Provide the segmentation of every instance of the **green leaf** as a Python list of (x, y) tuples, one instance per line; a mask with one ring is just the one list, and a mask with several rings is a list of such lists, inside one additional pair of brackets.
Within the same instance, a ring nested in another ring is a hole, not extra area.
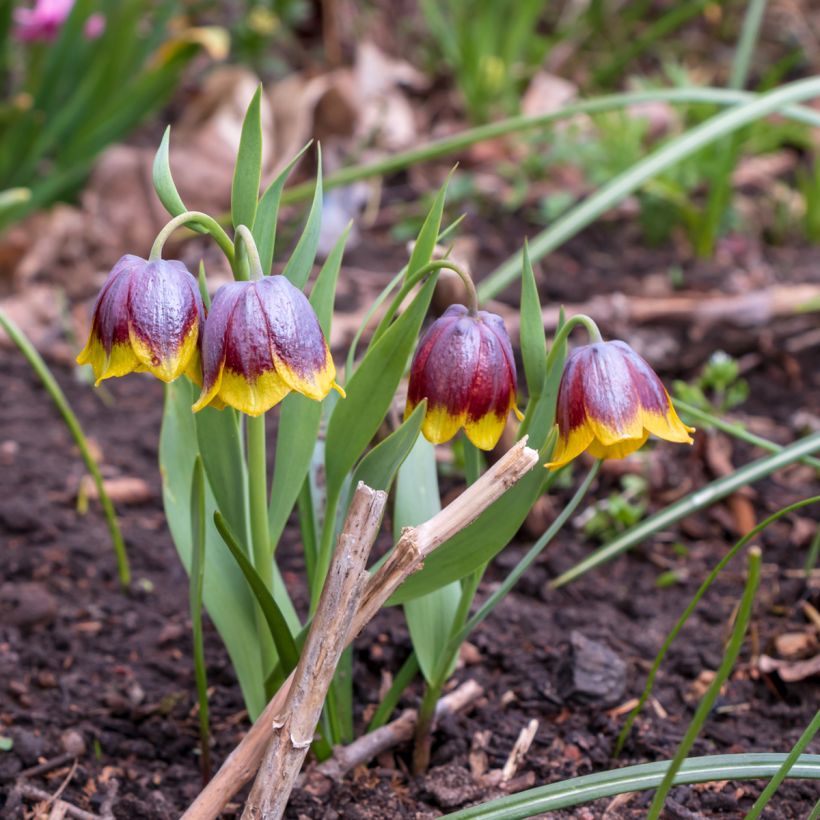
[(536, 282), (528, 251), (526, 240), (524, 246), (522, 289), (520, 319), (520, 344), (529, 398), (532, 402), (539, 397), (544, 389), (547, 377), (546, 366), (546, 357), (547, 353), (541, 306)]
[(254, 226), (252, 231), (259, 252), (262, 269), (266, 275), (270, 273), (273, 260), (278, 213), (284, 186), (292, 170), (311, 143), (307, 143), (268, 187), (263, 194), (258, 206)]
[[(425, 679), (433, 685), (440, 684), (436, 677), (436, 667), (445, 649), (451, 632), (461, 596), (461, 585), (456, 581), (406, 603), (404, 610), (414, 650)], [(394, 537), (397, 541), (404, 527), (419, 525), (433, 517), (441, 508), (434, 446), (423, 438), (417, 438), (413, 449), (399, 470), (395, 495), (394, 518)]]
[[(504, 797), (446, 815), (449, 820), (519, 820), (621, 794), (653, 789), (659, 785), (671, 764), (668, 760), (609, 770), (561, 781)], [(747, 753), (694, 757), (686, 759), (675, 777), (673, 785), (680, 785), (718, 781), (765, 779), (775, 776), (787, 758), (787, 754), (759, 753)], [(820, 755), (801, 755), (789, 773), (790, 778), (820, 780)]]
[[(215, 495), (208, 484), (205, 495), (207, 513), (203, 602), (224, 642), (240, 685), (251, 719), (255, 719), (266, 705), (261, 658), (257, 644), (248, 637), (256, 633), (254, 602), (245, 580), (235, 561), (222, 545), (222, 541), (212, 522), (212, 515), (216, 508)], [(198, 448), (195, 421), (190, 409), (193, 399), (193, 386), (185, 377), (167, 385), (161, 434), (159, 459), (163, 485), (163, 498), (166, 516), (171, 534), (184, 567), (190, 567), (192, 538), (190, 512), (191, 479)]]
[(323, 208), (322, 167), (321, 147), (317, 145), (317, 172), (316, 183), (313, 201), (301, 236), (290, 258), (284, 268), (283, 274), (296, 286), (302, 290), (307, 282), (315, 260), (320, 236)]
[(246, 548), (242, 547), (224, 517), (217, 510), (214, 514), (214, 523), (219, 533), (244, 576), (261, 609), (280, 659), (285, 676), (296, 667), (299, 656), (288, 621), (271, 594), (246, 555)]
[(0, 751), (7, 752), (12, 750), (14, 745), (14, 740), (10, 737), (4, 736), (0, 736)]
[[(310, 465), (320, 425), (323, 404), (293, 392), (282, 402), (276, 448), (275, 465), (269, 504), (269, 525), (272, 544), (276, 546), (299, 494)], [(335, 290), (348, 233), (347, 229), (339, 239), (326, 260), (315, 282), (310, 299), (325, 335), (330, 336)]]
[(447, 188), (452, 174), (452, 170), (438, 192), (432, 206), (425, 219), (416, 241), (407, 266), (406, 280), (428, 263), (432, 257), (440, 229)]
[(233, 531), (241, 534), (243, 542), (248, 543), (248, 479), (244, 455), (243, 439), (239, 414), (231, 408), (219, 410), (212, 407), (207, 407), (194, 415), (198, 448), (209, 484), (215, 498), (217, 507), (228, 521)]
[[(158, 197), (165, 208), (172, 216), (176, 216), (188, 210), (181, 198), (175, 185), (170, 167), (169, 154), (169, 147), (171, 127), (169, 124), (165, 130), (161, 142), (154, 159), (152, 170), (153, 184)], [(195, 230), (197, 226), (192, 226)]]
[(244, 225), (253, 231), (258, 201), (261, 175), (262, 153), (261, 100), (262, 89), (261, 84), (257, 89), (248, 107), (243, 123), (231, 190), (231, 214), (234, 227)]
[(419, 434), (426, 410), (426, 398), (415, 408), (411, 414), (398, 428), (375, 447), (361, 460), (355, 469), (350, 488), (355, 489), (360, 481), (377, 490), (389, 491), (397, 472), (413, 448)]
[(338, 402), (330, 419), (327, 436), (327, 450), (326, 463), (328, 496), (340, 492), (345, 477), (375, 434), (392, 401), (418, 336), (419, 331), (431, 299), (437, 278), (434, 273), (428, 280), (406, 310), (391, 326), (377, 343), (369, 347), (362, 361), (346, 386), (347, 398)]

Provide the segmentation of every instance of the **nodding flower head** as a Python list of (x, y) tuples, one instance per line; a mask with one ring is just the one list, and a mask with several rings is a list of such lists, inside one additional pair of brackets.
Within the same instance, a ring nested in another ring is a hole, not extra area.
[(167, 383), (187, 372), (197, 381), (199, 331), (205, 320), (205, 312), (196, 280), (182, 262), (167, 260), (150, 261), (131, 255), (125, 255), (114, 265), (97, 298), (89, 338), (77, 359), (78, 363), (92, 365), (97, 385), (102, 380), (138, 371), (147, 371)]
[(197, 411), (212, 403), (218, 407), (222, 402), (252, 416), (263, 414), (293, 390), (315, 400), (322, 400), (334, 387), (344, 394), (335, 382), (335, 367), (316, 314), (304, 294), (281, 274), (252, 281), (239, 281), (222, 286), (215, 294), (203, 335), (202, 349), (203, 383), (202, 394), (192, 408)]
[(452, 305), (434, 322), (420, 341), (412, 362), (405, 415), (405, 419), (423, 399), (427, 399), (427, 410), (422, 426), (423, 435), (434, 444), (449, 441), (462, 426), (469, 440), (479, 449), (490, 450), (497, 444), (511, 410), (518, 414), (516, 403), (516, 369), (509, 337), (500, 316), (482, 310), (473, 315), (463, 305)]
[(681, 422), (661, 381), (646, 361), (621, 340), (591, 344), (576, 349), (568, 356), (558, 391), (556, 414), (559, 434), (552, 461), (545, 466), (551, 469), (561, 468), (586, 450), (594, 457), (604, 459), (620, 459), (639, 449), (646, 441), (650, 433), (668, 441), (691, 444), (694, 430)]

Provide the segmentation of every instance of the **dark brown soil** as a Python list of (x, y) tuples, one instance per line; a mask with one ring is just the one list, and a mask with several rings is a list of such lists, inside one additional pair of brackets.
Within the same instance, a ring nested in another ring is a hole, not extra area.
[[(139, 376), (107, 382), (105, 394), (77, 382), (66, 368), (56, 367), (57, 376), (99, 449), (108, 475), (139, 478), (147, 484), (144, 501), (119, 506), (134, 573), (132, 593), (121, 592), (104, 521), (95, 502), (85, 516), (76, 511), (77, 488), (84, 472), (78, 453), (45, 394), (16, 355), (3, 351), (0, 376), (0, 735), (13, 739), (11, 751), (0, 751), (0, 815), (20, 817), (32, 802), (21, 803), (11, 790), (22, 771), (59, 756), (81, 734), (85, 746), (62, 797), (87, 811), (98, 811), (117, 781), (114, 813), (119, 819), (176, 817), (200, 789), (198, 734), (187, 606), (187, 580), (164, 524), (156, 462), (162, 391), (157, 383)], [(672, 649), (659, 676), (654, 703), (640, 719), (620, 761), (610, 758), (626, 702), (638, 695), (655, 652), (707, 572), (737, 537), (731, 507), (721, 504), (559, 592), (548, 589), (547, 581), (585, 556), (594, 546), (578, 530), (567, 529), (472, 638), (473, 649), (453, 680), (476, 679), (486, 695), (468, 713), (444, 721), (435, 733), (430, 774), (416, 779), (408, 773), (410, 748), (400, 748), (336, 784), (294, 792), (288, 816), (314, 818), (434, 817), (495, 794), (473, 781), (467, 759), (479, 732), (486, 732), (487, 768), (502, 767), (519, 732), (534, 718), (540, 727), (518, 775), (518, 785), (540, 784), (630, 763), (670, 758), (682, 736), (709, 671), (718, 668), (731, 615), (743, 585), (743, 560), (729, 566)], [(754, 658), (784, 633), (811, 633), (802, 603), (820, 607), (820, 586), (799, 573), (819, 510), (813, 507), (772, 526), (759, 539), (766, 563), (752, 630), (738, 665), (693, 752), (789, 751), (818, 706), (816, 680), (790, 683), (758, 674)], [(804, 431), (797, 411), (820, 408), (820, 374), (811, 350), (788, 355), (756, 340), (754, 332), (737, 345), (760, 356), (748, 374), (753, 394), (742, 412), (771, 438), (786, 442)], [(384, 671), (395, 672), (410, 650), (401, 612), (384, 611), (356, 644), (355, 692), (359, 713), (375, 702)], [(217, 765), (248, 727), (240, 694), (219, 637), (209, 627), (205, 640)], [(693, 449), (661, 445), (651, 462), (651, 505), (656, 508), (711, 478), (704, 435)], [(674, 789), (668, 817), (741, 817), (759, 791), (760, 783), (721, 783)], [(818, 490), (814, 472), (796, 465), (755, 486), (750, 495), (757, 520)], [(804, 818), (818, 797), (817, 783), (788, 781), (779, 791), (768, 817)], [(601, 693), (584, 695), (571, 681), (589, 641), (605, 656), (609, 677)], [(499, 556), (481, 587), (485, 596), (529, 546), (525, 536)], [(644, 792), (612, 806), (608, 817), (642, 817), (650, 795)], [(24, 780), (53, 794), (70, 771), (67, 764)], [(298, 592), (300, 560), (293, 533), (286, 549), (287, 579)], [(702, 362), (714, 346), (711, 334), (684, 349), (686, 362)], [(618, 487), (616, 474), (605, 470), (594, 495), (603, 498)], [(610, 801), (601, 801), (565, 816), (602, 818)], [(760, 453), (735, 443), (730, 458), (738, 466)], [(661, 589), (657, 578), (670, 569), (678, 572), (679, 582)], [(596, 287), (552, 294), (572, 301), (603, 287)], [(806, 258), (787, 269), (786, 278), (800, 282)], [(405, 696), (402, 707), (417, 703), (419, 686)], [(563, 289), (548, 276), (544, 291)], [(780, 279), (785, 266), (769, 264)]]

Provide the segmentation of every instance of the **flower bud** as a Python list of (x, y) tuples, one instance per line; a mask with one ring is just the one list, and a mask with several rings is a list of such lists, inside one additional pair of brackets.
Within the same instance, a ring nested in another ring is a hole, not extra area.
[(424, 398), (428, 403), (421, 433), (435, 445), (448, 441), (463, 427), (469, 440), (478, 448), (488, 450), (495, 446), (503, 431), (508, 413), (512, 410), (519, 415), (516, 406), (516, 369), (511, 345), (501, 317), (483, 310), (472, 316), (464, 305), (452, 305), (427, 331), (420, 342), (412, 360), (405, 419)]
[(335, 382), (335, 367), (316, 314), (305, 295), (284, 276), (276, 275), (253, 281), (234, 282), (223, 286), (215, 294), (204, 330), (202, 348), (203, 384), (202, 393), (192, 408), (195, 412), (212, 403), (229, 405), (249, 415), (256, 416), (266, 412), (293, 390), (315, 400), (323, 400), (333, 387), (345, 395)]
[(196, 280), (182, 262), (161, 259), (150, 261), (131, 255), (125, 255), (115, 264), (101, 290), (95, 305), (89, 339), (77, 359), (78, 363), (92, 365), (97, 384), (107, 378), (125, 375), (137, 371), (148, 371), (163, 381), (170, 382), (187, 371), (197, 381), (199, 331), (205, 319), (204, 308)]
[(558, 391), (556, 417), (559, 434), (552, 461), (545, 466), (551, 469), (561, 468), (586, 450), (594, 457), (604, 459), (620, 459), (639, 449), (646, 441), (650, 433), (668, 441), (691, 444), (694, 430), (681, 422), (661, 381), (646, 361), (623, 341), (593, 343), (576, 349), (568, 356)]

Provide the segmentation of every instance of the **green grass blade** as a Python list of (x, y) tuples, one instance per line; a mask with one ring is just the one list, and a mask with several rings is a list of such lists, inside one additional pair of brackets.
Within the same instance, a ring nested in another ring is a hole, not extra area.
[[(171, 125), (165, 129), (162, 139), (155, 155), (152, 167), (152, 178), (154, 187), (160, 201), (171, 216), (177, 216), (188, 210), (180, 196), (172, 176), (169, 157)], [(195, 230), (203, 230), (195, 225), (190, 225)]]
[(410, 685), (419, 671), (419, 664), (415, 652), (411, 652), (396, 674), (392, 684), (373, 715), (366, 731), (369, 733), (382, 726), (388, 721), (406, 688)]
[(747, 814), (745, 820), (757, 820), (773, 795), (790, 772), (805, 749), (820, 729), (820, 710), (818, 710), (811, 722), (798, 740), (778, 771), (764, 789), (751, 809)]
[(194, 464), (191, 498), (191, 564), (189, 576), (189, 608), (191, 616), (195, 677), (199, 709), (199, 718), (201, 753), (201, 768), (204, 783), (210, 779), (209, 708), (207, 688), (207, 672), (205, 663), (202, 618), (202, 604), (205, 562), (206, 526), (206, 506), (204, 469), (201, 458), (197, 457)]
[(243, 123), (232, 184), (231, 197), (231, 214), (234, 227), (245, 225), (249, 230), (253, 230), (258, 203), (261, 174), (262, 154), (261, 101), (262, 88), (261, 84), (257, 89), (247, 109)]
[(773, 522), (801, 508), (820, 502), (820, 495), (800, 501), (779, 510), (760, 523), (733, 545), (708, 575), (686, 607), (683, 613), (667, 636), (650, 669), (644, 689), (636, 705), (628, 716), (616, 742), (615, 755), (619, 754), (637, 716), (650, 696), (657, 673), (671, 645), (684, 626), (702, 598), (725, 567), (750, 541), (754, 539)]
[(730, 639), (725, 649), (723, 659), (712, 681), (700, 702), (680, 744), (659, 786), (648, 811), (647, 820), (658, 820), (676, 775), (692, 747), (724, 684), (728, 679), (741, 650), (752, 614), (756, 594), (760, 580), (761, 552), (758, 547), (750, 547), (748, 554), (748, 575), (746, 584)]
[(42, 383), (68, 428), (80, 452), (86, 467), (96, 486), (115, 552), (120, 583), (125, 590), (130, 585), (131, 573), (126, 550), (113, 504), (106, 491), (99, 467), (91, 452), (83, 430), (66, 397), (44, 360), (22, 331), (4, 311), (0, 310), (0, 325), (20, 351)]
[(520, 317), (520, 343), (529, 401), (537, 400), (543, 391), (547, 378), (546, 363), (547, 351), (540, 300), (534, 273), (528, 251), (526, 239), (523, 250), (523, 269)]
[[(669, 760), (633, 766), (582, 776), (536, 788), (446, 815), (447, 820), (520, 820), (550, 811), (571, 807), (615, 795), (652, 789), (659, 785), (670, 765)], [(673, 786), (727, 780), (749, 780), (773, 777), (787, 758), (786, 754), (750, 753), (695, 757), (685, 760), (674, 778)], [(790, 778), (820, 780), (820, 755), (802, 755), (791, 769)]]
[(712, 505), (744, 486), (766, 477), (779, 469), (820, 450), (820, 433), (815, 433), (789, 445), (779, 453), (762, 458), (689, 494), (682, 499), (648, 518), (618, 538), (551, 582), (550, 586), (557, 588), (575, 580), (587, 572), (600, 566), (625, 551), (641, 543), (657, 532), (668, 527), (684, 517)]

